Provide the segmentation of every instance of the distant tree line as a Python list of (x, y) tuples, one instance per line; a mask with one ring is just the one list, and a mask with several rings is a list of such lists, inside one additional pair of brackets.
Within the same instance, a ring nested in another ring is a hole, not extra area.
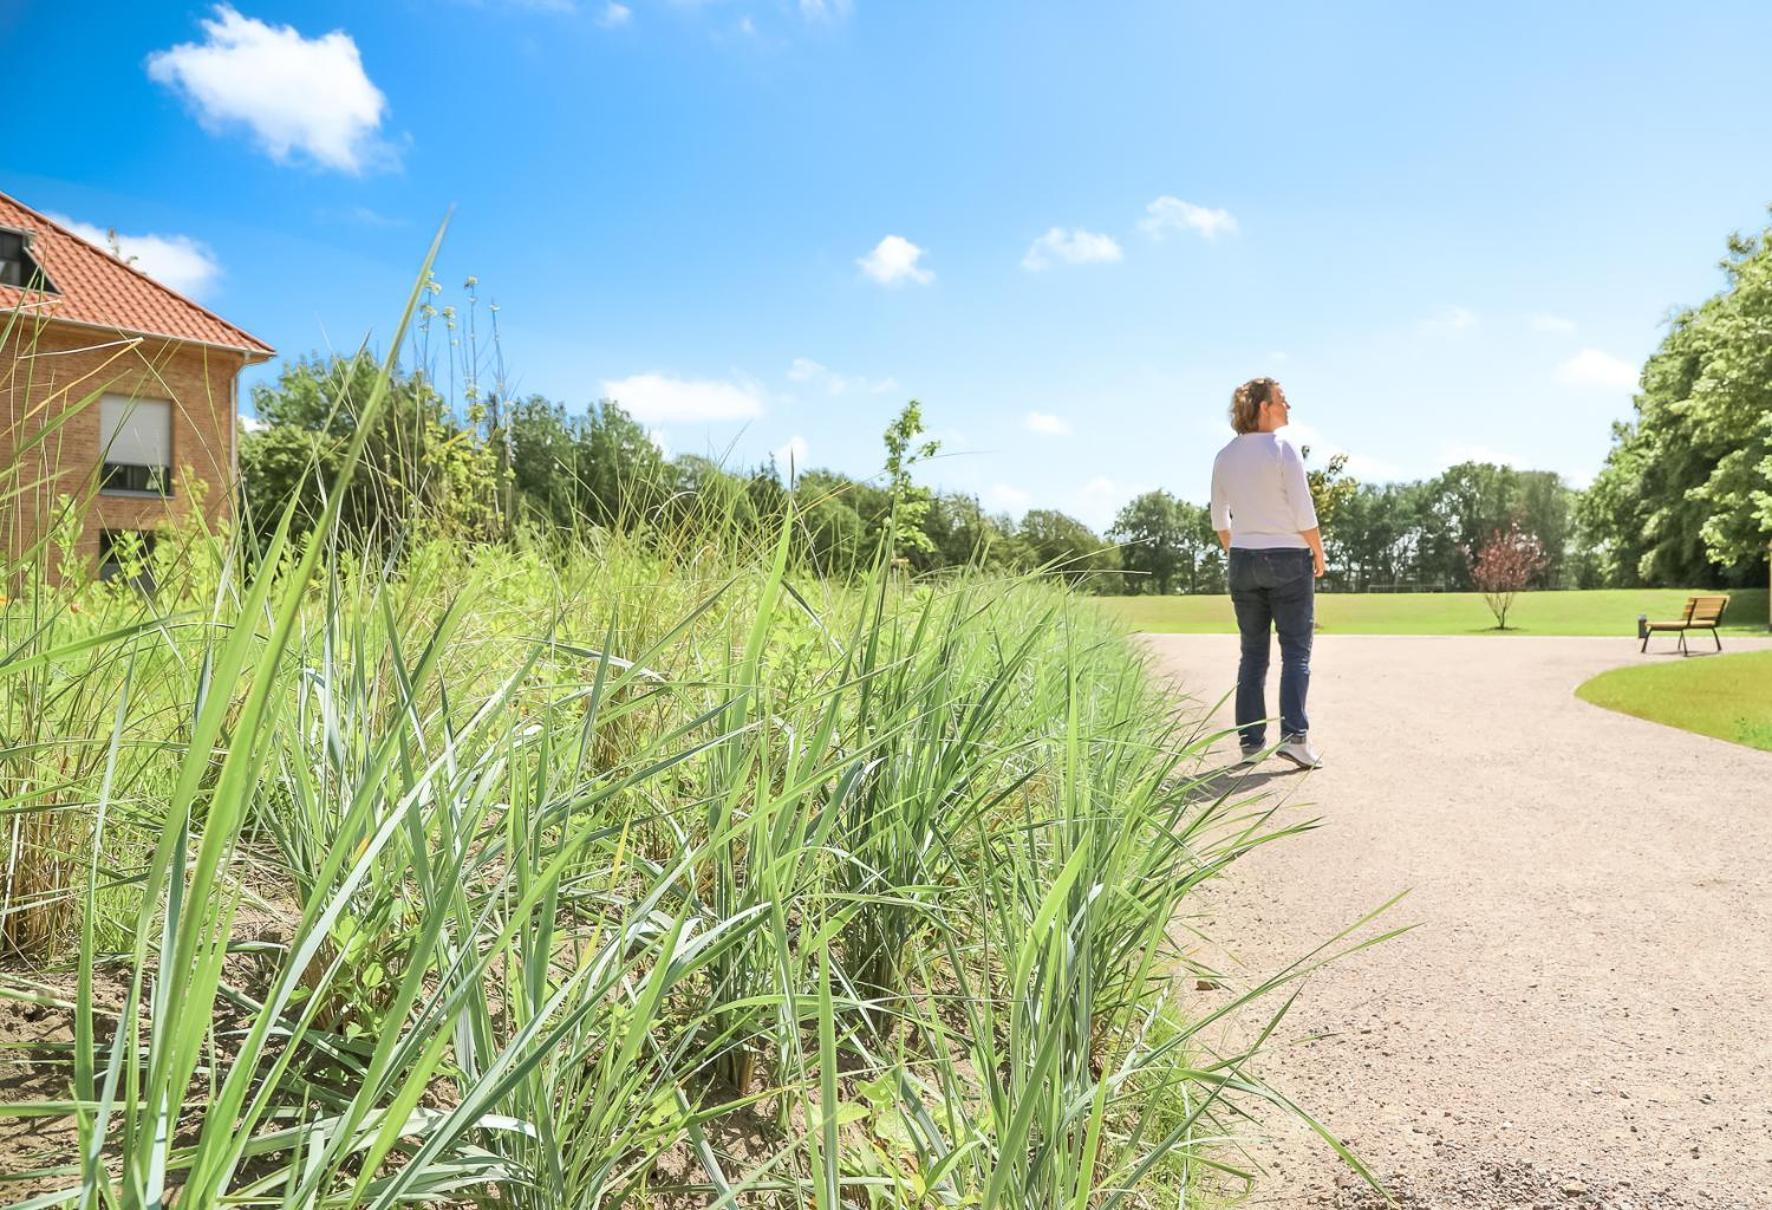
[[(891, 555), (916, 573), (968, 566), (1046, 572), (1106, 591), (1119, 591), (1120, 552), (1081, 522), (1054, 510), (1032, 510), (1020, 519), (988, 512), (974, 496), (922, 488), (911, 476), (914, 465), (937, 451), (923, 435), (919, 405), (907, 404), (884, 433), (884, 471), (868, 481), (821, 469), (799, 471), (790, 482), (774, 461), (739, 471), (692, 454), (667, 457), (615, 400), (601, 401), (580, 412), (537, 395), (503, 402), (489, 392), (480, 406), (459, 417), (427, 374), (402, 372), (393, 377), (366, 445), (365, 462), (341, 508), (340, 529), (353, 541), (387, 544), (424, 528), (472, 542), (599, 527), (651, 533), (679, 548), (702, 534), (740, 541), (768, 541), (792, 502), (797, 557), (823, 571), (845, 575), (873, 559), (889, 542)], [(241, 441), (241, 474), (247, 523), (267, 535), (292, 498), (302, 519), (320, 516), (325, 492), (381, 373), (371, 358), (334, 356), (290, 362), (274, 384), (260, 384), (251, 392), (257, 420)]]
[[(1104, 537), (1061, 512), (1036, 508), (1019, 519), (988, 511), (971, 495), (930, 491), (914, 482), (913, 466), (935, 452), (914, 401), (884, 431), (883, 474), (867, 480), (815, 468), (786, 479), (774, 462), (739, 470), (693, 455), (666, 456), (614, 399), (576, 411), (540, 396), (508, 397), (501, 372), (482, 390), (472, 277), (467, 318), (425, 304), (413, 361), (426, 366), (432, 322), (444, 323), (452, 356), (445, 375), (419, 370), (395, 374), (339, 520), (347, 535), (378, 542), (428, 526), (468, 540), (508, 540), (517, 534), (599, 527), (653, 532), (671, 539), (702, 531), (753, 539), (776, 533), (791, 501), (797, 557), (831, 574), (844, 574), (884, 551), (918, 573), (965, 566), (1044, 571), (1102, 592), (1213, 593), (1224, 592), (1224, 561), (1206, 508), (1159, 490), (1126, 503)], [(1633, 421), (1616, 425), (1607, 462), (1587, 491), (1575, 491), (1554, 473), (1470, 461), (1415, 482), (1367, 484), (1348, 478), (1343, 455), (1308, 470), (1330, 564), (1329, 588), (1476, 590), (1484, 548), (1497, 540), (1531, 544), (1530, 588), (1656, 585), (1709, 588), (1765, 583), (1772, 536), (1772, 230), (1729, 240), (1724, 289), (1702, 304), (1673, 316), (1667, 336), (1644, 368)], [(253, 388), (257, 424), (240, 443), (243, 490), (248, 522), (265, 531), (292, 498), (303, 516), (314, 516), (379, 374), (368, 357), (333, 357), (288, 363), (276, 382)]]
[[(1473, 590), (1472, 564), (1486, 540), (1516, 524), (1536, 536), (1546, 550), (1546, 566), (1535, 577), (1532, 587), (1587, 586), (1595, 579), (1572, 526), (1576, 495), (1555, 474), (1473, 462), (1457, 465), (1430, 480), (1379, 485), (1356, 483), (1342, 475), (1339, 459), (1313, 480), (1330, 572), (1328, 587), (1353, 591), (1407, 589)], [(1119, 543), (1129, 592), (1224, 592), (1224, 563), (1208, 509), (1155, 490), (1139, 496), (1122, 509), (1109, 535)]]

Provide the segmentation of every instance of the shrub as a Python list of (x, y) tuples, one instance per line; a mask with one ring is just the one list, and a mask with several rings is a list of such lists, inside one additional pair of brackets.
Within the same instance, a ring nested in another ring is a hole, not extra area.
[(1498, 629), (1507, 630), (1507, 618), (1516, 597), (1545, 568), (1547, 560), (1543, 545), (1537, 537), (1523, 531), (1516, 522), (1506, 530), (1493, 531), (1472, 561), (1472, 580), (1496, 619)]

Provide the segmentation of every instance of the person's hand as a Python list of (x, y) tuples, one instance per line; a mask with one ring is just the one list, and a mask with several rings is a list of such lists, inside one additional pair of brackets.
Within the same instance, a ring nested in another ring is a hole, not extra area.
[(1326, 574), (1326, 566), (1322, 557), (1318, 555), (1313, 554), (1313, 563), (1314, 577), (1321, 578)]

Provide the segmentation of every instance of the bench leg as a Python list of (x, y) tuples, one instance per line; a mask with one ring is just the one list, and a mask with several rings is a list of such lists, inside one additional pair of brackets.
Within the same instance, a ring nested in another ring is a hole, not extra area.
[(1680, 652), (1683, 656), (1690, 655), (1685, 637), (1685, 631), (1681, 630), (1678, 635), (1679, 641), (1679, 648)]
[(1651, 632), (1645, 631), (1642, 639), (1642, 643), (1640, 648), (1640, 652), (1646, 652), (1648, 642)]
[(1716, 628), (1712, 627), (1712, 631), (1713, 639), (1716, 644), (1716, 649), (1719, 653), (1722, 650), (1720, 640)]

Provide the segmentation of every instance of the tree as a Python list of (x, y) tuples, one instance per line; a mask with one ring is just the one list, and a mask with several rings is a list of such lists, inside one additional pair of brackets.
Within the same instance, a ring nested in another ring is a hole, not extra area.
[(939, 450), (939, 441), (916, 441), (923, 431), (919, 402), (911, 399), (884, 432), (883, 438), (886, 450), (885, 469), (893, 507), (894, 556), (905, 556), (913, 552), (924, 554), (933, 553), (934, 545), (922, 526), (932, 504), (929, 490), (914, 483), (910, 473), (916, 463), (934, 456)]
[(1015, 537), (1028, 565), (1075, 583), (1088, 582), (1099, 591), (1109, 591), (1119, 586), (1119, 553), (1112, 545), (1105, 543), (1083, 523), (1057, 510), (1034, 509), (1025, 515)]
[(912, 559), (920, 571), (939, 567), (1001, 567), (1009, 556), (1006, 533), (996, 520), (986, 513), (976, 497), (954, 493), (939, 493), (934, 496), (923, 527), (934, 549), (920, 559)]
[[(1347, 453), (1338, 453), (1331, 456), (1326, 466), (1320, 469), (1307, 469), (1307, 481), (1311, 492), (1320, 530), (1325, 534), (1331, 530), (1339, 513), (1345, 504), (1358, 490), (1358, 481), (1346, 475)], [(1302, 459), (1308, 461), (1311, 449), (1306, 445), (1300, 451)]]
[(1135, 592), (1148, 588), (1160, 595), (1168, 595), (1184, 558), (1184, 505), (1163, 489), (1140, 494), (1122, 508), (1108, 534), (1109, 539), (1121, 546), (1121, 565), (1133, 578), (1128, 580)]
[(1377, 585), (1394, 585), (1420, 576), (1417, 555), (1421, 540), (1426, 490), (1418, 483), (1380, 485), (1363, 484), (1340, 506), (1335, 527), (1324, 536), (1328, 563), (1347, 578), (1348, 586), (1357, 591)]
[[(479, 540), (497, 534), (496, 460), (471, 432), (456, 421), (424, 374), (395, 371), (387, 383), (387, 393), (365, 445), (361, 464), (338, 514), (341, 532), (351, 537), (390, 540), (416, 526), (440, 528), (456, 536)], [(380, 379), (381, 367), (365, 352), (352, 357), (305, 358), (284, 366), (276, 383), (255, 385), (251, 395), (261, 427), (244, 435), (240, 445), (242, 488), (249, 520), (263, 534), (270, 532), (293, 497), (301, 520), (316, 519), (362, 413)]]
[(536, 395), (511, 403), (507, 418), (511, 451), (511, 478), (516, 499), (534, 517), (560, 527), (570, 527), (581, 514), (581, 488), (576, 469), (576, 434), (563, 406)]
[(1726, 287), (1698, 307), (1676, 314), (1661, 345), (1644, 368), (1632, 423), (1614, 425), (1612, 449), (1583, 502), (1581, 524), (1597, 538), (1599, 558), (1607, 575), (1623, 583), (1730, 586), (1764, 579), (1772, 530), (1772, 226), (1755, 237), (1731, 236), (1723, 265)]
[(1472, 561), (1471, 578), (1496, 619), (1498, 629), (1507, 630), (1507, 617), (1518, 593), (1526, 589), (1533, 579), (1541, 573), (1547, 561), (1542, 544), (1536, 536), (1526, 532), (1516, 524), (1490, 534)]
[(849, 502), (839, 496), (826, 494), (808, 499), (797, 511), (799, 527), (804, 536), (808, 554), (815, 569), (822, 575), (837, 577), (848, 575), (855, 571), (864, 555), (865, 528), (860, 516)]

